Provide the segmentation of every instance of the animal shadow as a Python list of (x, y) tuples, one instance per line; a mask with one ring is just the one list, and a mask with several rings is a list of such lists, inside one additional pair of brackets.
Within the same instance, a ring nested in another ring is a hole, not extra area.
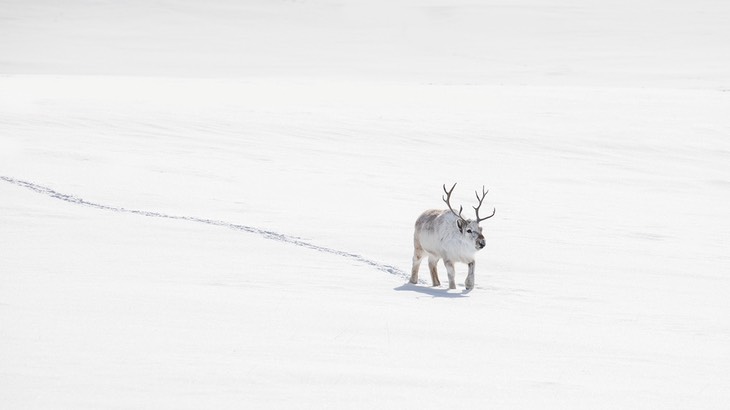
[(461, 292), (444, 288), (413, 284), (408, 282), (393, 289), (396, 291), (406, 291), (419, 293), (437, 298), (460, 298), (467, 297), (471, 290), (462, 289)]

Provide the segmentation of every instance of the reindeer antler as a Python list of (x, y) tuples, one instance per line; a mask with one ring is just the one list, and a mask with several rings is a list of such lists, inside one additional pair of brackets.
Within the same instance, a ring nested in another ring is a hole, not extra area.
[(444, 192), (446, 193), (446, 197), (442, 197), (443, 201), (445, 202), (452, 213), (462, 220), (466, 220), (461, 216), (461, 214), (463, 210), (463, 206), (460, 206), (460, 210), (459, 213), (456, 213), (450, 204), (450, 198), (453, 191), (456, 185), (456, 182), (449, 191), (448, 189), (447, 191), (445, 184), (443, 186)]
[(484, 218), (480, 218), (479, 215), (479, 209), (482, 205), (482, 203), (488, 192), (489, 191), (485, 189), (483, 185), (483, 192), (481, 198), (479, 195), (477, 191), (475, 191), (475, 194), (478, 201), (479, 202), (477, 207), (473, 207), (475, 210), (477, 222), (478, 223), (482, 221), (490, 218), (495, 215), (496, 211), (496, 208), (493, 209), (493, 213), (491, 215)]

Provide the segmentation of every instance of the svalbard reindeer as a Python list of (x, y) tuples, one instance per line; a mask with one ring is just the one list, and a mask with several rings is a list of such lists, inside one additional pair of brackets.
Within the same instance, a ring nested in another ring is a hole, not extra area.
[(427, 210), (420, 215), (415, 224), (413, 265), (410, 282), (414, 284), (418, 282), (418, 272), (422, 259), (427, 256), (433, 286), (440, 286), (437, 269), (437, 264), (442, 258), (447, 271), (450, 289), (456, 289), (454, 263), (458, 262), (468, 264), (468, 273), (465, 283), (466, 290), (470, 290), (474, 287), (475, 253), (485, 247), (486, 243), (479, 223), (495, 215), (496, 209), (488, 217), (479, 218), (479, 210), (488, 191), (483, 188), (481, 196), (475, 192), (479, 204), (474, 208), (476, 215), (476, 220), (466, 219), (462, 216), (463, 206), (456, 213), (450, 204), (451, 195), (456, 185), (455, 183), (449, 191), (443, 186), (446, 196), (441, 198), (448, 205), (448, 210)]

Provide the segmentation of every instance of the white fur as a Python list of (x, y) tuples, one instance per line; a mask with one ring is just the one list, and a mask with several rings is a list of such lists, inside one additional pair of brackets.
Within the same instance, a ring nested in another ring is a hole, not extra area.
[(449, 288), (455, 289), (455, 278), (454, 263), (458, 262), (468, 264), (469, 270), (465, 283), (466, 289), (472, 289), (474, 284), (475, 253), (485, 245), (484, 239), (481, 228), (475, 220), (462, 220), (449, 210), (427, 210), (416, 221), (414, 236), (414, 252), (412, 273), (410, 283), (417, 283), (420, 263), (423, 258), (428, 256), (429, 266), (434, 287), (440, 285), (436, 265), (439, 260), (443, 260), (447, 270), (449, 281)]

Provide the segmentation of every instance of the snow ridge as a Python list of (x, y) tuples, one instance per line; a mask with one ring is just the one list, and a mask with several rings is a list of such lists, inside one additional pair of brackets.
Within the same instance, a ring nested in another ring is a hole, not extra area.
[(227, 228), (255, 234), (267, 239), (290, 244), (319, 252), (337, 255), (369, 266), (384, 272), (405, 278), (409, 277), (406, 273), (397, 267), (372, 260), (361, 255), (313, 244), (293, 236), (245, 225), (230, 223), (225, 221), (189, 216), (171, 215), (152, 211), (138, 210), (112, 206), (91, 202), (75, 196), (61, 193), (47, 187), (26, 181), (0, 175), (0, 179), (17, 186), (23, 187), (44, 195), (70, 203), (114, 212), (135, 214), (148, 217), (188, 221)]

